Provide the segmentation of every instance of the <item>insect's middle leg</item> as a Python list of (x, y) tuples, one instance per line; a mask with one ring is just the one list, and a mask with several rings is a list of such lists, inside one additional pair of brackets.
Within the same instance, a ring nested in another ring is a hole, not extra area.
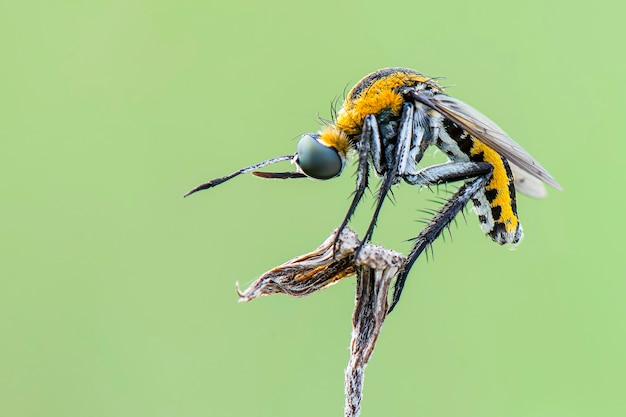
[(411, 145), (413, 138), (413, 132), (415, 108), (413, 104), (404, 102), (403, 110), (399, 124), (399, 130), (395, 146), (395, 152), (390, 153), (391, 158), (385, 161), (386, 167), (383, 174), (380, 187), (378, 193), (376, 206), (368, 229), (362, 240), (362, 245), (370, 241), (375, 226), (381, 209), (387, 195), (392, 186), (400, 180), (398, 174), (401, 161), (406, 160), (411, 150)]

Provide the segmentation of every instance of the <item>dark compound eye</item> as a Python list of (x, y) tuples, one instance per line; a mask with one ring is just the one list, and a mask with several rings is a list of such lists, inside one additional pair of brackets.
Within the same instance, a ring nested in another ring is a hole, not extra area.
[(336, 149), (327, 146), (318, 141), (319, 135), (313, 135), (307, 134), (303, 135), (297, 147), (297, 163), (305, 175), (313, 178), (323, 180), (332, 178), (340, 174), (343, 166), (343, 162), (341, 157)]

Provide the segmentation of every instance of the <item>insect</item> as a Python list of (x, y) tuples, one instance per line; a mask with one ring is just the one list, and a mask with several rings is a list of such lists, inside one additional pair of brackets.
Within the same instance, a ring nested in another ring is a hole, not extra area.
[[(189, 191), (185, 196), (213, 187), (244, 173), (251, 172), (258, 177), (279, 179), (304, 178), (326, 180), (340, 175), (346, 164), (350, 153), (356, 154), (357, 162), (356, 188), (349, 208), (337, 232), (337, 237), (349, 222), (368, 187), (370, 170), (381, 178), (372, 218), (362, 242), (370, 241), (382, 206), (391, 188), (402, 181), (411, 185), (426, 186), (458, 181), (466, 181), (438, 211), (414, 240), (414, 245), (396, 281), (390, 312), (398, 302), (410, 269), (423, 250), (434, 241), (471, 199), (483, 232), (500, 244), (517, 243), (524, 234), (517, 214), (516, 190), (540, 198), (546, 195), (544, 182), (561, 191), (560, 185), (543, 167), (497, 125), (471, 106), (446, 94), (436, 81), (408, 68), (388, 68), (371, 73), (359, 81), (349, 92), (341, 108), (330, 123), (318, 132), (302, 134), (294, 154), (276, 157), (239, 170), (229, 175), (209, 181)], [(435, 146), (446, 154), (450, 161), (418, 170), (417, 166), (429, 146)], [(295, 165), (295, 172), (260, 172), (255, 170), (287, 159)]]

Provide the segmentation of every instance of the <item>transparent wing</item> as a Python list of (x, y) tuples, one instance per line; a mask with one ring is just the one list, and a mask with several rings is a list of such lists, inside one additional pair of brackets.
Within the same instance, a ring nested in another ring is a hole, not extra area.
[(547, 192), (543, 182), (520, 168), (516, 165), (510, 162), (509, 165), (513, 174), (515, 189), (520, 192), (535, 198), (544, 198), (547, 196)]
[[(417, 101), (422, 103), (435, 110), (456, 123), (482, 142), (493, 149), (504, 157), (517, 168), (519, 178), (523, 177), (523, 172), (548, 184), (559, 190), (563, 189), (558, 183), (531, 155), (515, 142), (496, 124), (477, 110), (463, 102), (447, 95), (424, 92), (414, 91), (410, 94)], [(537, 194), (541, 195), (533, 181), (526, 180), (522, 181), (528, 183), (530, 188), (529, 195)]]

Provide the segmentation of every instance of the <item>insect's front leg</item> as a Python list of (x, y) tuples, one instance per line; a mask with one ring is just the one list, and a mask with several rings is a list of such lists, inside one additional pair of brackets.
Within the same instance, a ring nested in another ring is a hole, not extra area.
[(449, 226), (456, 216), (477, 192), (485, 186), (490, 179), (494, 168), (490, 163), (482, 162), (465, 162), (463, 163), (451, 163), (436, 165), (423, 169), (413, 176), (404, 179), (410, 184), (427, 186), (467, 179), (476, 178), (462, 186), (456, 192), (438, 211), (416, 238), (412, 239), (415, 243), (407, 258), (405, 263), (395, 283), (393, 296), (389, 311), (390, 313), (399, 301), (407, 277), (413, 264), (424, 250), (435, 241), (444, 229)]
[(353, 194), (353, 198), (347, 213), (337, 231), (333, 247), (335, 252), (337, 249), (337, 244), (342, 232), (353, 215), (365, 192), (368, 187), (369, 179), (369, 163), (370, 153), (373, 149), (373, 162), (376, 170), (378, 171), (380, 162), (380, 137), (378, 125), (375, 116), (369, 115), (365, 118), (361, 137), (357, 143), (358, 159), (356, 188)]

